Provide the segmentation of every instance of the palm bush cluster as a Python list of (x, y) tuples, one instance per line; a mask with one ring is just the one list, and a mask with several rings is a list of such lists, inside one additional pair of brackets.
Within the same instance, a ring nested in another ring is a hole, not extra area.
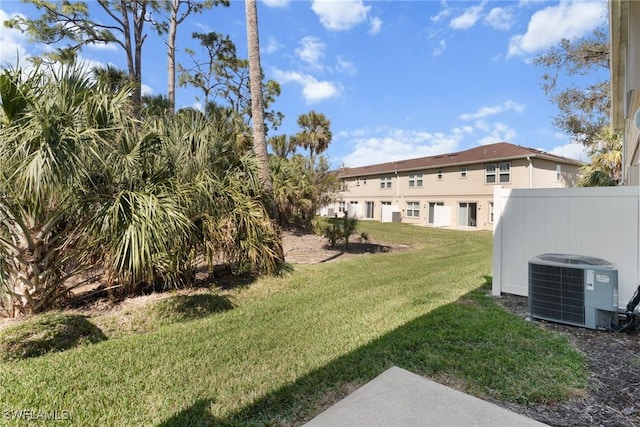
[(28, 73), (17, 69), (5, 69), (0, 76), (0, 224), (0, 308), (8, 315), (28, 314), (45, 310), (66, 294), (88, 271), (99, 272), (104, 282), (131, 292), (142, 286), (175, 287), (188, 284), (198, 263), (211, 266), (224, 261), (246, 271), (275, 272), (281, 251), (278, 234), (262, 201), (254, 159), (242, 135), (245, 130), (232, 117), (221, 115), (213, 119), (197, 111), (185, 110), (169, 116), (152, 115), (136, 118), (132, 113), (129, 88), (114, 89), (96, 82), (77, 66), (56, 69), (37, 69)]

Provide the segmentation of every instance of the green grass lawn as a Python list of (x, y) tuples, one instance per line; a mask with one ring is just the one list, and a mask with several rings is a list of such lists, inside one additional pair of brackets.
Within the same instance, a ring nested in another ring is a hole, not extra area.
[(584, 387), (586, 376), (583, 359), (564, 340), (506, 313), (488, 295), (487, 279), (491, 272), (491, 233), (438, 230), (407, 225), (360, 222), (359, 229), (377, 241), (408, 244), (413, 249), (400, 253), (374, 254), (331, 263), (297, 266), (294, 272), (280, 277), (263, 278), (244, 288), (224, 294), (230, 305), (205, 317), (163, 324), (151, 332), (134, 334), (99, 342), (44, 356), (0, 364), (0, 411), (67, 411), (69, 419), (63, 423), (77, 425), (275, 425), (300, 423), (394, 365), (448, 383), (454, 383), (468, 392), (487, 399), (526, 402), (561, 400)]

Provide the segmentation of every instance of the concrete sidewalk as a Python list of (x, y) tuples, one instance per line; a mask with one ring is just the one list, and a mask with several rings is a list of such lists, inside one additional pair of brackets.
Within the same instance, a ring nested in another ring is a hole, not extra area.
[(392, 367), (306, 424), (309, 427), (325, 426), (330, 427), (351, 426), (420, 427), (435, 426), (468, 427), (472, 426), (483, 427), (529, 427), (546, 425), (498, 406), (432, 381), (397, 367)]

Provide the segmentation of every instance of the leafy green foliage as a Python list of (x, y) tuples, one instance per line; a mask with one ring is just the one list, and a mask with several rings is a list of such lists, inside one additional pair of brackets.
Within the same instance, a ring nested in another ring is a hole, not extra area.
[(616, 186), (621, 182), (622, 176), (622, 137), (609, 127), (604, 127), (595, 136), (594, 141), (590, 147), (591, 163), (581, 168), (582, 175), (578, 184), (583, 187)]
[[(1, 260), (0, 306), (10, 315), (34, 313), (47, 309), (69, 290), (68, 279), (98, 265), (104, 272), (103, 280), (129, 293), (151, 286), (157, 288), (179, 287), (191, 283), (198, 256), (203, 255), (210, 268), (216, 263), (230, 263), (239, 271), (275, 273), (281, 246), (277, 232), (265, 209), (254, 157), (237, 143), (240, 130), (229, 120), (211, 120), (197, 111), (185, 111), (169, 117), (149, 116), (137, 121), (130, 114), (128, 85), (114, 93), (111, 85), (93, 82), (79, 68), (64, 68), (50, 74), (37, 70), (26, 79), (20, 79), (20, 72), (4, 75), (14, 81), (3, 100), (3, 110), (23, 111), (11, 120), (5, 114), (0, 129), (0, 183), (3, 193), (0, 203), (0, 242)], [(19, 106), (8, 106), (14, 100)]]
[(0, 305), (8, 315), (35, 313), (44, 310), (70, 289), (64, 286), (68, 279), (82, 272), (87, 267), (82, 260), (86, 249), (91, 246), (84, 231), (90, 217), (92, 197), (95, 193), (94, 171), (103, 169), (103, 158), (99, 152), (110, 144), (110, 129), (118, 128), (116, 111), (123, 109), (129, 92), (124, 90), (117, 94), (106, 94), (76, 67), (45, 70), (36, 69), (24, 77), (21, 70), (4, 70), (4, 79), (13, 81), (11, 92), (21, 96), (2, 96), (3, 110), (21, 113), (4, 115), (0, 129), (0, 186), (2, 193), (0, 200), (0, 267), (3, 273), (0, 277)]
[(52, 313), (37, 316), (13, 326), (0, 330), (0, 362), (12, 361), (41, 356), (47, 353), (65, 351), (86, 344), (96, 343), (107, 339), (103, 333), (84, 316), (59, 313)]
[[(345, 249), (348, 249), (350, 237), (357, 232), (358, 221), (356, 217), (350, 217), (347, 215), (341, 218), (334, 218), (316, 217), (313, 222), (314, 232), (318, 235), (327, 238), (331, 247), (335, 247), (338, 242), (342, 240), (345, 244)], [(363, 231), (362, 235), (368, 239), (368, 234)]]
[(560, 129), (572, 136), (573, 141), (589, 146), (594, 142), (594, 138), (601, 129), (608, 124), (610, 104), (610, 90), (608, 78), (592, 83), (585, 84), (577, 83), (584, 80), (575, 77), (588, 75), (601, 70), (609, 70), (609, 45), (606, 31), (598, 29), (588, 36), (571, 40), (563, 39), (557, 46), (538, 56), (532, 62), (549, 70), (543, 76), (543, 87), (547, 95), (557, 107), (559, 112), (554, 119), (554, 124)]

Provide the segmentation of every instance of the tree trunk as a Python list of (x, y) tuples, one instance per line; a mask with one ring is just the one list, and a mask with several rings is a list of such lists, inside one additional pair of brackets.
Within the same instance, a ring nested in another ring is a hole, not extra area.
[(264, 105), (262, 89), (262, 73), (260, 59), (259, 43), (256, 0), (245, 0), (246, 11), (247, 31), (248, 44), (250, 83), (250, 88), (252, 115), (254, 151), (258, 160), (259, 170), (259, 177), (263, 190), (268, 198), (268, 202), (274, 219), (273, 189), (269, 169), (266, 141), (264, 118)]
[(180, 4), (179, 0), (172, 0), (171, 9), (171, 14), (168, 38), (168, 97), (170, 105), (170, 113), (174, 114), (175, 108), (175, 86), (176, 76), (175, 67), (176, 37), (178, 21), (177, 15)]
[(136, 87), (133, 96), (133, 102), (136, 107), (140, 107), (141, 103), (142, 79), (141, 61), (142, 51), (142, 46), (146, 37), (143, 33), (143, 29), (146, 16), (147, 3), (144, 1), (133, 3), (132, 5), (133, 9), (134, 21), (135, 60), (135, 81)]
[[(277, 206), (275, 202), (267, 152), (266, 135), (264, 120), (264, 104), (262, 86), (262, 71), (260, 61), (257, 9), (256, 0), (245, 0), (249, 61), (249, 75), (252, 115), (254, 149), (258, 162), (259, 178), (274, 228), (278, 231), (279, 216)], [(281, 240), (279, 240), (275, 249), (277, 263), (283, 263), (285, 259)]]

